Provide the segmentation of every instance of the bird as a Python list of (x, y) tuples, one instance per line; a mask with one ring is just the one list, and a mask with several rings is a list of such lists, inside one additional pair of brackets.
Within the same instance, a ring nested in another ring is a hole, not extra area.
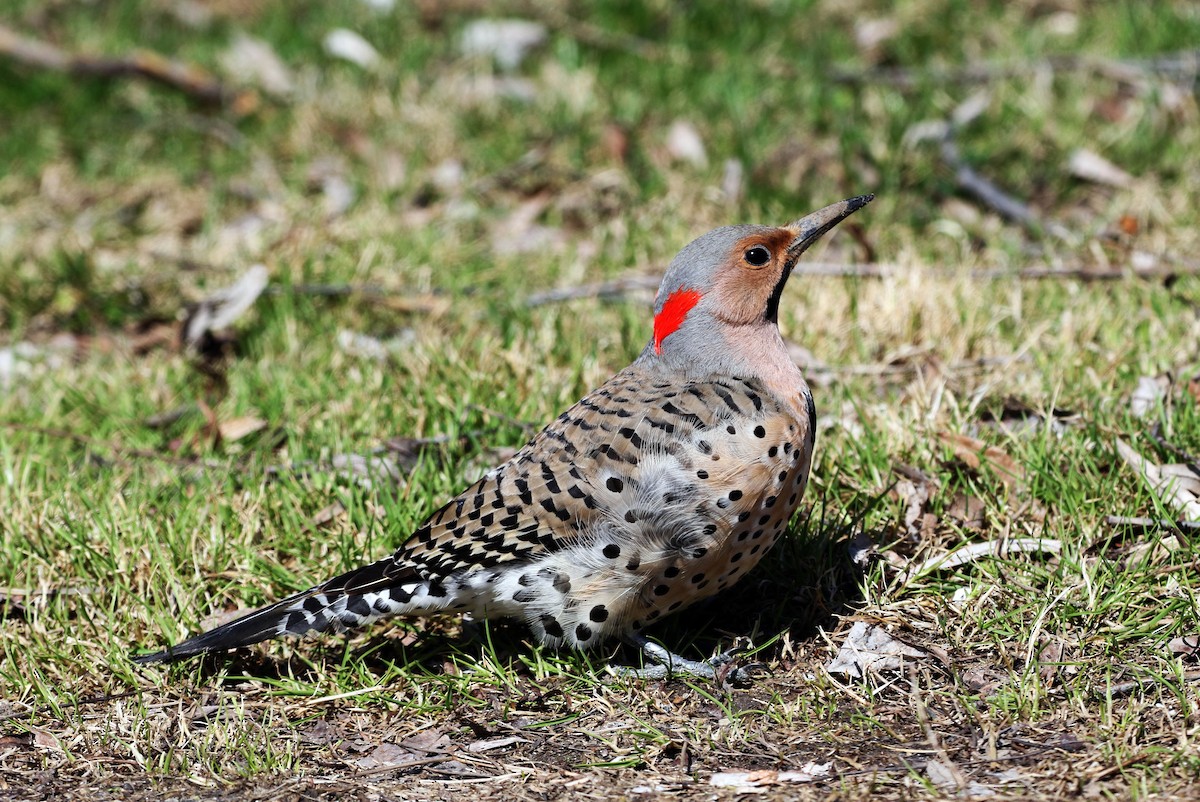
[(642, 650), (643, 668), (622, 667), (621, 674), (651, 678), (687, 674), (715, 679), (729, 652), (707, 660), (689, 660), (650, 640), (643, 631), (659, 620), (736, 584), (778, 542), (801, 503), (814, 455), (816, 414), (812, 393), (784, 344), (777, 324), (782, 292), (800, 256), (824, 234), (875, 198), (869, 194), (838, 201), (784, 226), (740, 225), (720, 227), (690, 242), (670, 261), (655, 299), (650, 339), (634, 361), (543, 428), (519, 451), (434, 512), (390, 556), (349, 571), (161, 651), (132, 657), (141, 664), (171, 661), (247, 646), (267, 639), (355, 629), (387, 617), (462, 613), (474, 619), (511, 618), (526, 622), (538, 642), (552, 648), (587, 649), (618, 637)]

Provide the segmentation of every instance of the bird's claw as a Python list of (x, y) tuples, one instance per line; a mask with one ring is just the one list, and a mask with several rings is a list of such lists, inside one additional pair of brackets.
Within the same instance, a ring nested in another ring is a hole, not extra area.
[(677, 676), (689, 676), (717, 681), (723, 684), (734, 684), (748, 680), (755, 671), (766, 670), (767, 666), (759, 661), (735, 668), (732, 664), (738, 656), (746, 652), (746, 648), (734, 648), (721, 653), (707, 660), (690, 660), (674, 653), (662, 646), (640, 637), (629, 638), (631, 644), (637, 646), (652, 664), (637, 668), (629, 666), (609, 666), (607, 670), (619, 677), (633, 679), (665, 679)]

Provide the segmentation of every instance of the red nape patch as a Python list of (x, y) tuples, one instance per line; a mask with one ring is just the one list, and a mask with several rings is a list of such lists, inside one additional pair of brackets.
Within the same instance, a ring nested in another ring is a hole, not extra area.
[(680, 327), (688, 314), (701, 299), (701, 293), (695, 290), (685, 290), (680, 288), (669, 295), (661, 310), (654, 318), (654, 347), (656, 355), (662, 353), (662, 341)]

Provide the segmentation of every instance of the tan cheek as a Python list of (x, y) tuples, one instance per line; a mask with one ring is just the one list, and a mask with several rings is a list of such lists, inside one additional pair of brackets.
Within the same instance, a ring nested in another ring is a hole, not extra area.
[(764, 312), (768, 298), (778, 280), (780, 272), (774, 261), (773, 263), (759, 270), (749, 270), (738, 267), (723, 271), (715, 289), (716, 298), (721, 308), (721, 313), (728, 321), (736, 323), (748, 323), (757, 320)]

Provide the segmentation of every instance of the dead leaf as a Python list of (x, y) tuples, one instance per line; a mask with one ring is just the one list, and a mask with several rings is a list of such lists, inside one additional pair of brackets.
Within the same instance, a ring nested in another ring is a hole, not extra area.
[(417, 733), (401, 741), (401, 745), (408, 749), (420, 751), (432, 754), (448, 752), (452, 746), (452, 742), (448, 734), (436, 729), (428, 729)]
[(1038, 656), (1040, 680), (1047, 685), (1051, 684), (1057, 675), (1065, 658), (1066, 652), (1066, 643), (1060, 639), (1053, 639), (1043, 647)]
[(836, 656), (826, 667), (826, 671), (832, 674), (841, 674), (860, 679), (867, 672), (875, 674), (888, 670), (901, 669), (905, 658), (927, 658), (925, 651), (909, 645), (893, 637), (880, 625), (858, 621), (852, 626)]
[(551, 201), (550, 195), (544, 193), (533, 197), (519, 204), (514, 211), (498, 222), (493, 228), (491, 234), (491, 242), (494, 252), (499, 255), (510, 256), (543, 251), (559, 252), (566, 249), (568, 239), (562, 229), (544, 225), (537, 222)]
[(1092, 151), (1082, 148), (1071, 153), (1068, 163), (1068, 172), (1077, 178), (1094, 183), (1120, 188), (1129, 187), (1133, 182), (1133, 178), (1130, 174), (1118, 167), (1108, 160)]
[(833, 762), (819, 763), (811, 761), (798, 770), (794, 771), (763, 770), (732, 772), (715, 772), (710, 778), (709, 785), (716, 787), (752, 790), (787, 783), (803, 783), (812, 782), (827, 777)]
[(294, 92), (295, 84), (292, 74), (268, 42), (238, 31), (229, 47), (220, 57), (220, 64), (226, 75), (257, 87), (277, 98), (287, 98)]
[(243, 416), (223, 421), (218, 424), (219, 437), (225, 442), (234, 442), (263, 429), (267, 426), (267, 421), (253, 416)]
[(927, 476), (917, 468), (899, 463), (894, 463), (893, 470), (899, 477), (891, 492), (892, 497), (905, 503), (904, 525), (910, 535), (920, 535), (924, 530), (924, 514), (928, 503), (939, 485), (935, 480)]
[(946, 515), (965, 527), (975, 529), (983, 529), (986, 524), (986, 506), (982, 500), (973, 494), (957, 492), (946, 511)]
[(57, 737), (45, 730), (40, 728), (31, 728), (33, 739), (33, 744), (42, 749), (59, 752), (64, 751)]
[(1126, 464), (1139, 473), (1146, 482), (1159, 496), (1165, 506), (1173, 509), (1187, 520), (1200, 520), (1200, 477), (1188, 465), (1180, 464), (1160, 465), (1144, 457), (1121, 439), (1116, 437), (1115, 443), (1118, 454)]
[(1143, 376), (1138, 379), (1137, 386), (1130, 397), (1130, 411), (1134, 418), (1144, 418), (1153, 411), (1159, 408), (1165, 396), (1169, 381), (1166, 377), (1157, 377)]
[(401, 766), (409, 763), (418, 758), (425, 757), (425, 755), (418, 755), (409, 750), (388, 742), (384, 742), (378, 746), (366, 756), (350, 761), (359, 768), (371, 770), (394, 766)]
[(1068, 427), (1079, 422), (1082, 418), (1073, 411), (1056, 407), (1044, 412), (1038, 410), (1021, 400), (1011, 396), (1005, 398), (1000, 411), (986, 410), (979, 416), (980, 426), (993, 428), (1014, 436), (1029, 436), (1041, 431), (1043, 426), (1048, 426), (1053, 434), (1062, 435)]
[(466, 746), (466, 752), (478, 753), (506, 747), (519, 743), (529, 743), (528, 739), (525, 739), (518, 736), (507, 736), (476, 741)]
[(738, 203), (742, 197), (745, 168), (741, 161), (737, 159), (728, 159), (724, 162), (721, 184), (721, 193), (726, 202), (732, 204)]
[(344, 515), (346, 510), (341, 502), (335, 502), (323, 508), (313, 515), (312, 522), (313, 526), (322, 526)]
[(981, 666), (975, 666), (963, 672), (961, 676), (964, 684), (969, 688), (978, 692), (981, 697), (989, 697), (1009, 680), (1008, 675), (991, 667)]
[(875, 64), (884, 56), (884, 45), (892, 39), (901, 31), (902, 27), (897, 17), (862, 18), (856, 22), (854, 28), (855, 43), (862, 58), (869, 64)]
[(930, 782), (936, 787), (944, 791), (956, 791), (963, 787), (961, 775), (953, 766), (935, 759), (930, 759), (926, 765), (925, 772)]
[(695, 167), (700, 168), (707, 166), (708, 161), (704, 143), (697, 128), (688, 121), (676, 120), (671, 125), (667, 133), (666, 142), (667, 153), (673, 160), (690, 164)]
[(1181, 636), (1173, 639), (1169, 642), (1168, 646), (1171, 652), (1177, 656), (1184, 657), (1195, 657), (1200, 656), (1200, 634), (1192, 634), (1194, 635)]
[(515, 70), (532, 50), (546, 41), (548, 35), (546, 27), (540, 23), (521, 19), (482, 19), (470, 22), (464, 27), (460, 40), (460, 50), (464, 55), (490, 57), (502, 69), (508, 71)]
[(228, 328), (252, 306), (267, 286), (269, 274), (265, 265), (257, 264), (247, 269), (233, 285), (213, 292), (194, 307), (184, 321), (184, 342), (190, 347), (197, 347), (207, 334)]
[(336, 58), (349, 62), (365, 70), (373, 70), (381, 64), (382, 59), (378, 51), (362, 36), (352, 31), (340, 28), (330, 31), (323, 40), (323, 47), (327, 54)]
[(972, 468), (977, 469), (985, 462), (995, 471), (996, 475), (1010, 490), (1024, 482), (1025, 471), (1011, 456), (997, 446), (988, 445), (982, 441), (965, 435), (946, 431), (938, 432), (938, 439), (951, 448), (957, 458)]

